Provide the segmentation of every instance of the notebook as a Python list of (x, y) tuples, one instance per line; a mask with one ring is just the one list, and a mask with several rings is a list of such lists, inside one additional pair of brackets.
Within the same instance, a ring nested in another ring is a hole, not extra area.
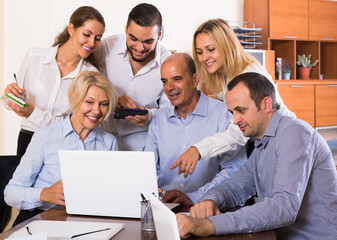
[(180, 240), (180, 238), (178, 226), (176, 216), (173, 212), (154, 196), (150, 196), (150, 201), (152, 209), (153, 218), (154, 220), (157, 238), (157, 239), (164, 240)]
[(59, 150), (59, 159), (65, 197), (66, 210), (68, 214), (90, 215), (119, 217), (140, 218), (140, 212), (141, 193), (148, 199), (153, 193), (158, 195), (158, 188), (154, 152), (122, 151), (91, 151), (69, 150)]

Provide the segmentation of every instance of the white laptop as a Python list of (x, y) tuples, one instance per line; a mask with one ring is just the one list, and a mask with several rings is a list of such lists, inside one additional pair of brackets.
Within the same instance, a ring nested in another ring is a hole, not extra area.
[(155, 197), (151, 195), (150, 200), (150, 201), (152, 209), (153, 218), (154, 220), (157, 238), (157, 239), (164, 240), (180, 240), (180, 238), (178, 226), (176, 216), (169, 208)]
[(120, 151), (90, 151), (68, 150), (59, 150), (59, 159), (65, 197), (66, 209), (68, 214), (92, 215), (118, 217), (140, 218), (140, 209), (141, 193), (148, 199), (153, 193), (158, 195), (158, 189), (154, 152)]

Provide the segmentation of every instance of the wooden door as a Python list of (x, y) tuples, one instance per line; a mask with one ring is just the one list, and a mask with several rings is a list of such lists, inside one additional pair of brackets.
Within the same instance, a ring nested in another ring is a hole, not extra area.
[(316, 125), (317, 127), (322, 126), (332, 126), (337, 125), (337, 84), (333, 85), (316, 85)]
[(308, 0), (269, 0), (269, 34), (271, 38), (280, 38), (299, 39), (308, 40)]
[(337, 2), (335, 1), (310, 0), (309, 1), (309, 40), (337, 40)]
[(278, 90), (282, 99), (284, 103), (290, 110), (296, 114), (297, 118), (301, 119), (305, 121), (314, 127), (315, 125), (314, 105), (314, 101), (315, 97), (314, 96), (315, 92), (314, 85), (281, 85), (283, 86), (278, 86)]

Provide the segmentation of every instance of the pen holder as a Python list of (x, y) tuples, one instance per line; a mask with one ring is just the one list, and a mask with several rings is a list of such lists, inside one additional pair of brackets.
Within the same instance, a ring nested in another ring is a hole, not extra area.
[(154, 219), (153, 218), (151, 205), (149, 201), (146, 202), (142, 201), (141, 202), (141, 230), (148, 231), (155, 231)]

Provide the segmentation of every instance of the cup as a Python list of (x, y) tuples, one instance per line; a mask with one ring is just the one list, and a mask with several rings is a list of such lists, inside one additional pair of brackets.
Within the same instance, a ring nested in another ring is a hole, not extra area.
[(154, 219), (153, 218), (151, 205), (149, 201), (146, 202), (142, 201), (141, 202), (141, 230), (148, 231), (155, 231)]

